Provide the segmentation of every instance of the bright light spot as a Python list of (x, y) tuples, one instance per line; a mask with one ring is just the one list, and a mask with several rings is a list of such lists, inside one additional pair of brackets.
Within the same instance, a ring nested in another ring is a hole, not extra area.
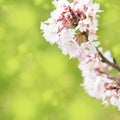
[(20, 65), (18, 60), (16, 59), (18, 58), (9, 58), (7, 62), (7, 72), (10, 74), (14, 74), (14, 72), (16, 72), (19, 68)]
[(14, 12), (13, 10), (11, 14), (10, 12), (9, 20), (10, 24), (17, 28), (25, 30), (28, 29), (32, 29), (33, 26), (34, 28), (35, 22), (35, 14), (32, 10), (32, 9), (27, 6), (20, 6), (22, 7), (18, 7), (14, 9)]
[(28, 98), (23, 95), (16, 95), (16, 96), (13, 100), (13, 110), (15, 118), (15, 120), (30, 120), (34, 115), (35, 111), (35, 107), (33, 101), (32, 101)]
[(44, 9), (48, 10), (50, 8), (48, 4), (44, 4), (43, 8), (44, 6)]
[(34, 0), (35, 5), (39, 5), (44, 2), (42, 1), (44, 0)]

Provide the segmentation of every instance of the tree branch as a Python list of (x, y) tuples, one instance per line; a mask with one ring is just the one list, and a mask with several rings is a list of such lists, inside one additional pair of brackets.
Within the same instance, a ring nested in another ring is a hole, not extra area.
[(101, 57), (102, 60), (101, 61), (109, 65), (115, 69), (120, 72), (120, 66), (119, 68), (118, 64), (113, 63), (106, 58), (104, 56), (99, 50), (100, 49), (96, 48), (98, 52), (100, 57)]
[[(109, 65), (115, 69), (120, 72), (120, 67), (116, 62), (114, 58), (113, 59), (113, 63), (106, 58), (99, 50), (97, 47), (96, 48), (101, 59), (101, 62), (103, 62)], [(83, 32), (85, 33), (83, 33), (87, 40), (88, 40), (88, 36), (87, 33)]]

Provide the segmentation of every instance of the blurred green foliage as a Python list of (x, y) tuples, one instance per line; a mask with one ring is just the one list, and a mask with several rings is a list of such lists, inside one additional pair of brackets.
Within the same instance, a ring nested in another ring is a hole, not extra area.
[[(0, 120), (120, 120), (120, 113), (116, 108), (111, 106), (105, 107), (101, 102), (89, 97), (82, 87), (80, 87), (80, 83), (82, 83), (81, 73), (77, 67), (79, 61), (75, 60), (69, 60), (69, 57), (63, 55), (56, 45), (51, 46), (42, 36), (42, 33), (39, 28), (41, 21), (45, 21), (50, 15), (50, 11), (54, 9), (52, 4), (52, 0), (0, 0)], [(95, 2), (99, 2), (101, 5), (101, 7), (104, 11), (99, 19), (99, 29), (98, 33), (100, 37), (101, 44), (104, 48), (104, 50), (110, 49), (119, 62), (120, 64), (120, 57), (119, 59), (120, 51), (120, 31), (119, 27), (120, 17), (119, 15), (120, 11), (120, 0), (94, 0)]]

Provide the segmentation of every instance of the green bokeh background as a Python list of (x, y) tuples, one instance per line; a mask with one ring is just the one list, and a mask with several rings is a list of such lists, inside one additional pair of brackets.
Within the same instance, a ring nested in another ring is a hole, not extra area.
[[(78, 60), (69, 60), (69, 57), (63, 55), (56, 45), (51, 45), (45, 41), (43, 37), (39, 27), (41, 21), (45, 21), (50, 15), (50, 11), (54, 9), (52, 4), (52, 0), (0, 0), (0, 120), (120, 120), (120, 113), (115, 107), (111, 106), (106, 107), (99, 101), (88, 96), (88, 95), (80, 85), (82, 81), (81, 73), (78, 68)], [(120, 6), (120, 0), (94, 0), (95, 2), (99, 2), (104, 12), (100, 14), (101, 16), (99, 19), (99, 29), (98, 33), (101, 44), (104, 48), (104, 50), (110, 49), (115, 58), (120, 62), (120, 22)]]

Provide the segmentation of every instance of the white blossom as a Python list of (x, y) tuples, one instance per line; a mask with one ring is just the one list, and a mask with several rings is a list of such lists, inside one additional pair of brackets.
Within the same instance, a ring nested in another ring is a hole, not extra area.
[(59, 36), (59, 40), (57, 42), (58, 46), (62, 51), (65, 55), (69, 54), (71, 58), (74, 57), (76, 57), (77, 53), (77, 51), (79, 48), (80, 47), (74, 39), (74, 37), (75, 31), (72, 29), (66, 29), (62, 30)]
[(106, 105), (110, 104), (115, 106), (119, 108), (117, 109), (120, 110), (120, 91), (112, 90), (106, 90), (103, 97), (103, 104), (107, 104)]
[(57, 33), (58, 29), (58, 25), (56, 24), (57, 23), (53, 21), (55, 20), (50, 19), (44, 23), (41, 23), (41, 28), (43, 31), (43, 35), (47, 41), (53, 44), (54, 43), (59, 39), (59, 34)]
[(101, 70), (104, 70), (104, 66), (98, 58), (95, 58), (95, 56), (93, 57), (87, 57), (86, 60), (85, 60), (81, 62), (80, 61), (79, 67), (81, 71), (82, 69), (82, 75), (84, 79), (84, 81), (82, 85), (88, 93), (90, 96), (95, 98), (100, 99), (102, 100), (103, 96), (105, 93), (106, 88), (105, 85), (107, 83), (111, 83), (112, 81), (113, 80), (109, 79), (107, 75), (103, 73), (105, 72)]

